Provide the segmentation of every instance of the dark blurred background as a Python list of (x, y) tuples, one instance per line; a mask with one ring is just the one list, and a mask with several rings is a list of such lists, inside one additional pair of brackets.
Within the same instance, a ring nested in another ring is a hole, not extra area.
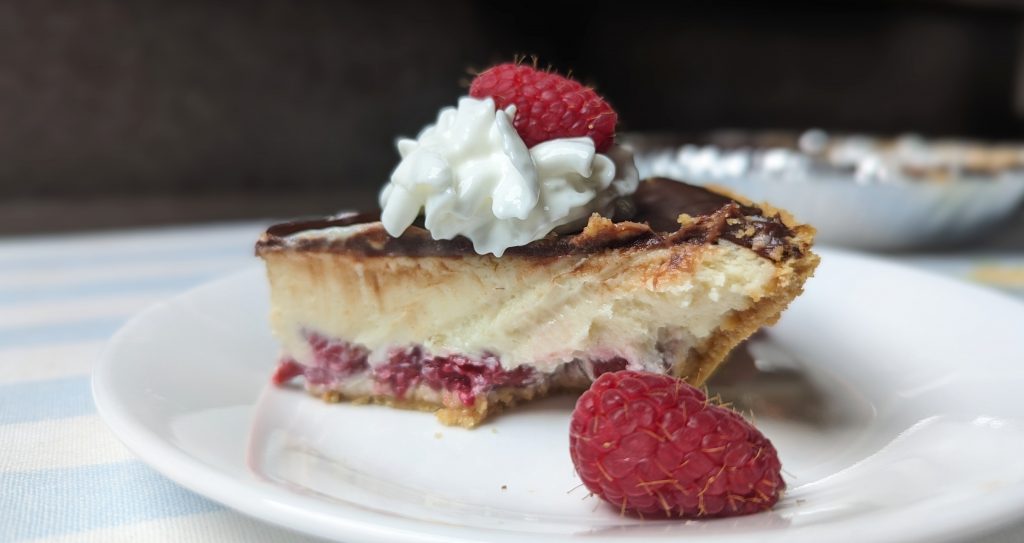
[(374, 206), (376, 193), (396, 162), (395, 136), (414, 134), (466, 90), (470, 70), (526, 52), (599, 88), (617, 108), (625, 131), (694, 131), (725, 127), (823, 129), (1020, 139), (1024, 125), (1024, 4), (998, 1), (773, 2), (500, 2), (373, 2), (257, 0), (234, 2), (166, 0), (116, 1), (0, 0), (0, 233), (25, 232), (329, 212), (340, 208)]

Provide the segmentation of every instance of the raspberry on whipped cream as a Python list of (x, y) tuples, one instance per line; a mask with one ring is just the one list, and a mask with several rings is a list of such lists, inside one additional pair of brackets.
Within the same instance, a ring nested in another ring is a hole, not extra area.
[(606, 152), (613, 144), (618, 116), (612, 107), (592, 89), (566, 77), (528, 65), (516, 63), (505, 63), (490, 68), (479, 74), (473, 81), (470, 88), (470, 96), (478, 98), (492, 97), (500, 109), (515, 106), (519, 109), (512, 123), (528, 146), (553, 139), (575, 137), (590, 137), (599, 152)]

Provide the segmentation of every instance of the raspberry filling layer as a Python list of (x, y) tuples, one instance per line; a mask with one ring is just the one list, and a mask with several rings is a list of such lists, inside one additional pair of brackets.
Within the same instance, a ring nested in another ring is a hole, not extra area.
[[(474, 405), (477, 397), (499, 388), (531, 386), (540, 382), (544, 376), (528, 365), (506, 370), (502, 365), (498, 356), (488, 353), (475, 357), (458, 354), (443, 356), (427, 355), (420, 346), (391, 350), (385, 362), (371, 367), (368, 361), (370, 353), (366, 348), (341, 340), (328, 338), (315, 332), (303, 332), (314, 357), (311, 365), (302, 364), (289, 357), (282, 358), (272, 378), (273, 383), (282, 384), (300, 376), (304, 377), (308, 388), (331, 390), (354, 378), (368, 378), (372, 381), (375, 394), (392, 396), (400, 400), (405, 398), (409, 391), (421, 385), (456, 398), (466, 407)], [(592, 370), (595, 377), (605, 372), (625, 369), (629, 363), (622, 357), (593, 363)]]
[(283, 359), (273, 377), (274, 384), (283, 383), (301, 375), (311, 387), (333, 389), (343, 382), (358, 376), (372, 379), (375, 393), (404, 399), (410, 390), (423, 384), (436, 391), (445, 392), (458, 398), (464, 406), (473, 406), (478, 396), (497, 388), (527, 386), (536, 382), (538, 374), (533, 368), (522, 366), (510, 370), (502, 367), (498, 358), (490, 353), (477, 358), (460, 355), (438, 356), (426, 355), (419, 346), (390, 351), (385, 363), (372, 367), (368, 362), (369, 351), (361, 346), (344, 341), (327, 338), (314, 332), (305, 332), (304, 335), (313, 353), (313, 364), (303, 365), (290, 358)]

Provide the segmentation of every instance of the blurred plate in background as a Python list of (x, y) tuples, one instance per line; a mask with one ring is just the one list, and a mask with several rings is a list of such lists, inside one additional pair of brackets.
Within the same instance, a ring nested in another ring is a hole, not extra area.
[(698, 184), (723, 187), (757, 202), (766, 202), (789, 211), (800, 221), (817, 227), (820, 242), (868, 250), (900, 250), (946, 247), (977, 239), (1012, 215), (1024, 197), (1024, 144), (988, 144), (956, 140), (925, 140), (915, 136), (887, 139), (859, 136), (831, 136), (819, 131), (796, 133), (731, 131), (699, 136), (630, 134), (622, 139), (633, 147), (641, 176), (664, 176)]

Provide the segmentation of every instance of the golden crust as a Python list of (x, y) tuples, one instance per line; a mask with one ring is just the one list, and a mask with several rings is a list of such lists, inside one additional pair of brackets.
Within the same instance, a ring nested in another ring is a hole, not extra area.
[(731, 351), (740, 343), (752, 335), (762, 327), (774, 324), (792, 301), (802, 292), (805, 281), (812, 275), (820, 260), (816, 254), (807, 253), (803, 258), (781, 266), (776, 278), (776, 287), (772, 293), (755, 303), (752, 307), (731, 316), (727, 323), (714, 333), (700, 348), (694, 349), (695, 352), (673, 368), (673, 374), (678, 377), (682, 377), (695, 386), (699, 386), (705, 383)]
[(757, 203), (725, 186), (714, 184), (710, 184), (703, 187), (710, 191), (733, 200), (743, 205), (757, 207), (767, 217), (778, 217), (784, 225), (794, 231), (794, 240), (797, 245), (803, 244), (809, 248), (816, 230), (812, 226), (799, 223), (790, 212), (766, 202)]
[(551, 389), (546, 382), (534, 387), (503, 388), (477, 398), (472, 406), (456, 405), (447, 405), (421, 400), (408, 400), (382, 395), (369, 395), (345, 396), (338, 392), (330, 391), (319, 395), (322, 400), (329, 403), (348, 401), (354, 404), (366, 404), (383, 405), (388, 407), (428, 412), (432, 412), (443, 425), (470, 428), (474, 428), (485, 420), (518, 403), (544, 397)]

